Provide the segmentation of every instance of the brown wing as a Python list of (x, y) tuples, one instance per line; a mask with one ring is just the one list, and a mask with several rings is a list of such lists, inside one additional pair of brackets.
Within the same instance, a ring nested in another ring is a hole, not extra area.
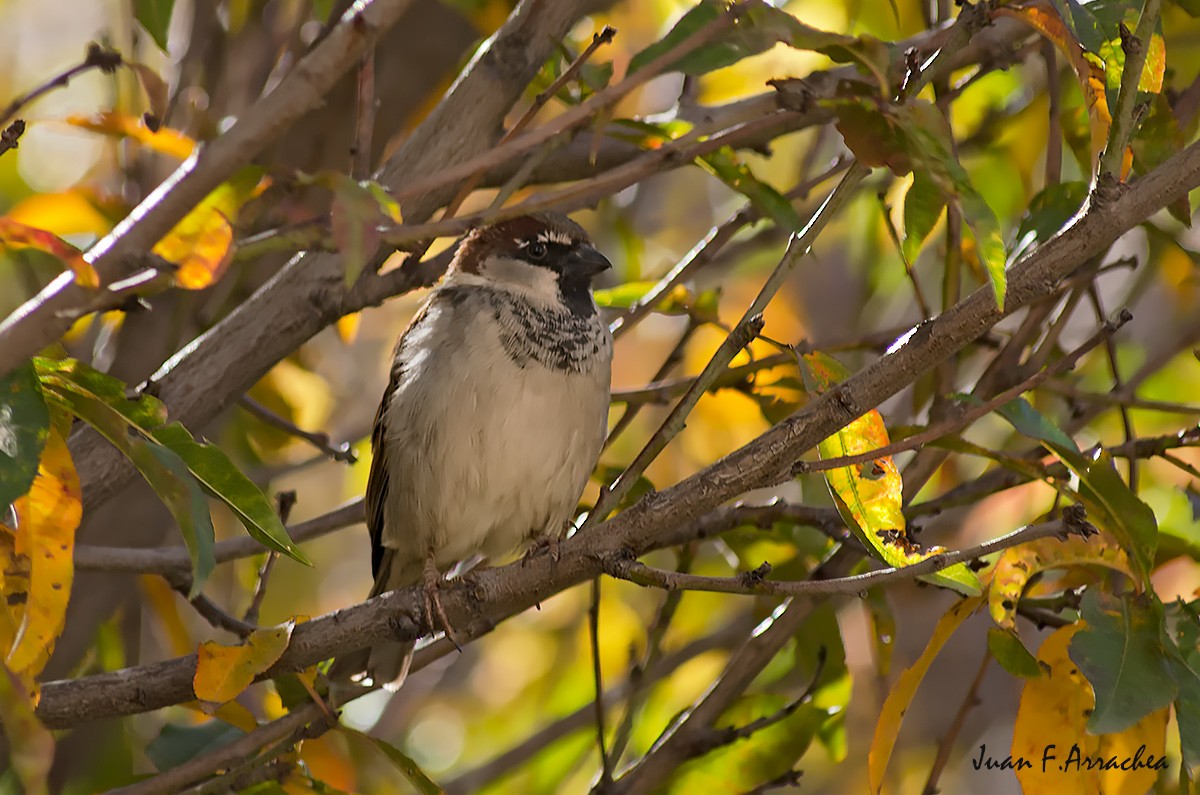
[(388, 433), (386, 411), (391, 397), (402, 380), (409, 375), (406, 370), (407, 361), (404, 343), (409, 333), (424, 321), (431, 305), (455, 290), (451, 288), (435, 290), (414, 316), (398, 340), (393, 353), (389, 382), (374, 421), (372, 436), (372, 461), (365, 496), (365, 517), (372, 545), (372, 575), (378, 581), (386, 549), (383, 544), (384, 508), (388, 496), (390, 474), (384, 449), (384, 442)]

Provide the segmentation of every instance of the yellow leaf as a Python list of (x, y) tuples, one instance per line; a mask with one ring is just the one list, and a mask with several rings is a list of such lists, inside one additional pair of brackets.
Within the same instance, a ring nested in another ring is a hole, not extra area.
[[(867, 462), (825, 470), (825, 479), (850, 529), (868, 549), (890, 566), (901, 567), (913, 564), (944, 550), (936, 547), (923, 551), (907, 534), (903, 511), (903, 481), (892, 457), (885, 456)], [(870, 410), (821, 442), (817, 449), (823, 460), (858, 455), (882, 448), (890, 444), (887, 430), (879, 411)], [(814, 384), (818, 393), (825, 392), (849, 376), (848, 371), (834, 358), (818, 352), (803, 356), (806, 379)], [(975, 574), (960, 563), (920, 578), (973, 597), (981, 592), (981, 587)]]
[(231, 700), (210, 713), (200, 702), (194, 701), (185, 702), (182, 706), (194, 710), (206, 720), (211, 716), (216, 718), (247, 733), (257, 728), (259, 724), (251, 711), (243, 704), (235, 700)]
[(955, 632), (964, 620), (982, 604), (982, 597), (970, 597), (957, 602), (939, 621), (925, 649), (916, 662), (900, 674), (887, 696), (876, 724), (868, 758), (868, 771), (871, 793), (880, 793), (885, 772), (904, 716), (920, 684), (933, 661), (951, 635)]
[(155, 575), (141, 575), (138, 579), (138, 584), (141, 591), (145, 608), (157, 619), (159, 630), (165, 634), (165, 645), (172, 656), (185, 656), (195, 646), (192, 637), (180, 614), (177, 594), (163, 578)]
[(17, 222), (10, 217), (1, 217), (0, 222), (0, 243), (7, 246), (30, 247), (43, 251), (58, 258), (74, 273), (76, 281), (83, 287), (94, 288), (100, 287), (97, 273), (79, 250), (52, 233)]
[(336, 322), (336, 330), (339, 337), (342, 342), (347, 345), (351, 344), (356, 338), (361, 324), (361, 313), (356, 312), (340, 317)]
[(117, 137), (131, 138), (155, 151), (182, 160), (190, 156), (195, 146), (195, 141), (178, 131), (166, 128), (151, 131), (139, 117), (107, 110), (93, 116), (72, 115), (66, 119), (66, 123), (89, 131)]
[(102, 214), (82, 190), (75, 188), (63, 192), (32, 194), (19, 202), (9, 210), (5, 217), (25, 225), (42, 229), (57, 235), (66, 235), (90, 233), (100, 236), (107, 234), (113, 227), (112, 222)]
[(224, 646), (211, 642), (202, 643), (198, 650), (198, 661), (193, 683), (193, 690), (205, 709), (211, 713), (216, 711), (217, 706), (233, 699), (252, 684), (256, 676), (266, 670), (279, 659), (287, 647), (295, 624), (293, 619), (283, 624), (270, 628), (258, 630), (250, 635), (243, 644), (236, 646)]
[(15, 502), (18, 521), (15, 538), (15, 553), (29, 558), (29, 591), (24, 615), (14, 644), (6, 660), (7, 666), (19, 675), (34, 676), (43, 669), (63, 628), (73, 580), (73, 553), (75, 532), (82, 515), (80, 482), (65, 441), (57, 429), (52, 427), (43, 451), (37, 474), (29, 493)]
[[(1152, 756), (1155, 760), (1164, 759), (1169, 706), (1144, 716), (1139, 722), (1122, 732), (1101, 736), (1099, 753), (1106, 760), (1115, 758), (1119, 761), (1141, 759), (1144, 763)], [(1118, 766), (1100, 771), (1100, 791), (1106, 795), (1141, 795), (1152, 790), (1158, 774), (1156, 770), (1148, 766), (1134, 770), (1122, 769)]]
[(1058, 629), (1044, 641), (1037, 658), (1049, 669), (1048, 675), (1025, 681), (1015, 722), (1011, 755), (1017, 767), (1016, 774), (1025, 795), (1088, 795), (1099, 791), (1098, 773), (1080, 765), (1065, 765), (1075, 745), (1080, 755), (1093, 756), (1099, 748), (1099, 738), (1086, 733), (1087, 718), (1094, 707), (1093, 690), (1068, 655), (1069, 640), (1084, 624), (1079, 623)]
[(329, 733), (317, 738), (305, 740), (299, 754), (313, 777), (338, 790), (352, 792), (358, 790), (357, 771), (355, 763), (350, 754), (344, 737), (336, 733)]
[(227, 218), (214, 208), (200, 205), (181, 220), (177, 226), (153, 248), (154, 253), (178, 266), (175, 276), (176, 285), (185, 289), (202, 289), (209, 286), (221, 277), (231, 260), (233, 252), (233, 230)]
[(176, 285), (188, 289), (202, 289), (209, 286), (222, 276), (233, 255), (233, 231), (232, 222), (245, 202), (261, 193), (269, 184), (269, 180), (262, 177), (261, 168), (247, 167), (215, 189), (198, 204), (165, 236), (152, 248), (155, 254), (178, 266), (175, 278)]
[(1047, 538), (1008, 549), (1002, 553), (994, 568), (988, 593), (989, 613), (999, 628), (1014, 630), (1017, 605), (1029, 581), (1037, 574), (1046, 570), (1086, 565), (1103, 566), (1133, 577), (1126, 554), (1115, 544), (1076, 537), (1072, 537), (1064, 541), (1054, 538)]
[(5, 657), (14, 644), (24, 613), (24, 607), (28, 599), (29, 579), (29, 561), (24, 555), (18, 556), (15, 550), (15, 531), (0, 522), (0, 595), (0, 655)]
[(25, 687), (18, 676), (0, 664), (0, 718), (7, 741), (10, 745), (8, 761), (26, 795), (38, 795), (48, 792), (47, 779), (53, 760), (55, 742), (53, 736), (38, 719), (34, 711), (34, 702), (25, 691)]

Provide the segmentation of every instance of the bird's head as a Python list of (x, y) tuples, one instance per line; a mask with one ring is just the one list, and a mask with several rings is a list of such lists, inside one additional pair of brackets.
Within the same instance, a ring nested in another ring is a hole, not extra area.
[(536, 301), (564, 304), (574, 312), (587, 314), (595, 311), (589, 292), (593, 277), (612, 267), (610, 261), (593, 247), (585, 229), (561, 213), (543, 212), (519, 217), (474, 229), (462, 241), (450, 269), (494, 283), (498, 287), (519, 292)]

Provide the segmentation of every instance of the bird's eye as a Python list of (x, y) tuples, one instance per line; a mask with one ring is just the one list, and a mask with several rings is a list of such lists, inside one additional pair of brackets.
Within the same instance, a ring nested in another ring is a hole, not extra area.
[(547, 248), (546, 244), (540, 241), (533, 241), (527, 245), (526, 251), (529, 257), (536, 260), (539, 260), (547, 254)]

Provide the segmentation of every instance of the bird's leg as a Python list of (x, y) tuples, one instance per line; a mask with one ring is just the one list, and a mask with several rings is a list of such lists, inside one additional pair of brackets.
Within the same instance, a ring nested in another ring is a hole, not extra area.
[(439, 620), (441, 629), (445, 632), (446, 637), (461, 654), (462, 650), (440, 599), (440, 590), (443, 579), (437, 567), (432, 552), (427, 558), (423, 568), (423, 582), (425, 601), (424, 610), (426, 622), (432, 632), (437, 626), (434, 621), (434, 615)]
[(560, 543), (566, 532), (566, 527), (559, 530), (551, 530), (535, 537), (522, 559), (523, 565), (544, 552), (548, 552), (553, 562), (557, 563), (561, 558)]

